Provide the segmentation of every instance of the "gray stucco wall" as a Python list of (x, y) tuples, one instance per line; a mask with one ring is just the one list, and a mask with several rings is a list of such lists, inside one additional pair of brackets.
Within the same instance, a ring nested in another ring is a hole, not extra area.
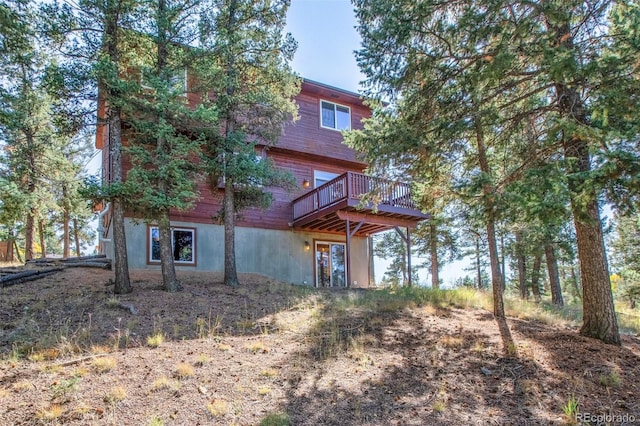
[[(344, 236), (329, 234), (237, 227), (236, 232), (236, 257), (238, 272), (259, 274), (288, 283), (314, 285), (314, 241), (346, 242)], [(196, 266), (176, 266), (179, 270), (224, 271), (224, 240), (223, 227), (219, 225), (181, 222), (172, 222), (172, 226), (181, 227), (196, 228)], [(159, 265), (147, 265), (147, 226), (143, 223), (136, 223), (126, 219), (127, 250), (131, 269), (159, 269)], [(351, 272), (352, 286), (366, 287), (369, 281), (368, 272), (367, 238), (351, 238)], [(305, 240), (310, 244), (310, 250), (305, 250)]]

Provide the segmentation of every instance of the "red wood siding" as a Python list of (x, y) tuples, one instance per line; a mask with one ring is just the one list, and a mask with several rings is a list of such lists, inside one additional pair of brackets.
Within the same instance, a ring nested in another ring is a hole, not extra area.
[(341, 105), (349, 106), (351, 114), (351, 129), (362, 129), (361, 120), (370, 116), (370, 110), (362, 104), (360, 100), (352, 95), (341, 94), (336, 90), (332, 91), (327, 88), (316, 90), (308, 83), (303, 85), (302, 91), (296, 98), (299, 110), (299, 120), (286, 126), (276, 148), (291, 150), (324, 157), (328, 157), (353, 162), (359, 162), (356, 152), (342, 143), (343, 137), (339, 131), (323, 128), (320, 122), (320, 101), (323, 100)]
[[(240, 226), (253, 227), (269, 229), (288, 229), (293, 219), (292, 200), (314, 188), (302, 189), (302, 182), (306, 179), (312, 183), (314, 170), (318, 170), (341, 174), (347, 171), (363, 172), (363, 168), (346, 168), (338, 166), (328, 160), (326, 162), (306, 160), (279, 153), (273, 154), (269, 153), (268, 157), (273, 160), (276, 166), (289, 171), (293, 176), (299, 188), (289, 193), (282, 189), (278, 188), (269, 189), (273, 196), (272, 206), (265, 210), (252, 208), (245, 211), (241, 214), (241, 219), (236, 223)], [(214, 197), (210, 194), (207, 182), (199, 182), (199, 187), (201, 195), (201, 199), (192, 210), (183, 212), (172, 212), (172, 220), (199, 223), (212, 223), (211, 217), (216, 215), (221, 206), (223, 194), (221, 189)]]
[[(299, 108), (299, 121), (285, 126), (284, 132), (277, 145), (267, 152), (268, 157), (272, 158), (277, 166), (291, 172), (299, 188), (291, 193), (275, 188), (271, 191), (275, 199), (268, 210), (250, 209), (242, 213), (242, 217), (238, 222), (239, 226), (255, 227), (269, 229), (288, 229), (293, 217), (291, 201), (313, 188), (302, 189), (302, 180), (308, 180), (313, 184), (315, 170), (341, 174), (348, 171), (361, 173), (367, 165), (358, 159), (356, 152), (342, 143), (343, 137), (339, 131), (322, 128), (320, 124), (320, 101), (324, 100), (349, 107), (351, 114), (351, 129), (362, 128), (361, 119), (370, 116), (370, 110), (364, 106), (358, 95), (306, 80), (302, 85), (302, 91), (296, 98)], [(203, 181), (198, 184), (201, 195), (201, 199), (192, 210), (184, 212), (172, 212), (172, 220), (199, 223), (212, 223), (212, 216), (216, 215), (221, 206), (223, 190), (212, 196), (207, 183)], [(103, 149), (103, 175), (106, 181), (110, 180), (109, 171), (108, 144), (97, 142), (96, 146)], [(124, 157), (123, 166), (125, 172), (130, 169), (130, 162)], [(189, 94), (189, 104), (195, 104), (198, 96)], [(105, 139), (106, 131), (99, 136)]]

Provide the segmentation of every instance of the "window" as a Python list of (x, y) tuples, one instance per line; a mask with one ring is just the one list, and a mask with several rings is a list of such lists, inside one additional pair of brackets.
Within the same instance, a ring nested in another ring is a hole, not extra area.
[[(173, 253), (173, 257), (175, 262), (183, 264), (195, 264), (195, 229), (191, 228), (171, 228), (171, 232)], [(149, 227), (149, 262), (160, 262), (159, 227)]]
[(322, 171), (314, 170), (314, 188), (317, 188), (322, 185), (339, 176), (338, 174), (334, 173), (326, 172)]
[(175, 72), (169, 79), (170, 86), (182, 94), (187, 94), (187, 68), (185, 67), (177, 70)]
[(345, 106), (340, 105), (325, 101), (321, 101), (321, 127), (339, 130), (349, 130), (351, 126), (350, 108)]
[[(187, 91), (187, 82), (188, 76), (187, 69), (188, 68), (184, 67), (173, 70), (172, 75), (169, 76), (169, 87), (177, 92), (182, 95), (186, 95)], [(141, 84), (142, 88), (146, 91), (154, 91), (154, 85), (151, 78), (144, 71), (141, 76)]]

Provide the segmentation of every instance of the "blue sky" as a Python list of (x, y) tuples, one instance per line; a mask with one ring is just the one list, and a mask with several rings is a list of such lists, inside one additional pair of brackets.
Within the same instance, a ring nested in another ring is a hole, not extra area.
[(291, 33), (298, 43), (298, 48), (293, 63), (293, 68), (300, 76), (357, 93), (359, 88), (359, 83), (364, 77), (360, 74), (354, 55), (354, 51), (360, 48), (360, 36), (355, 28), (356, 21), (350, 0), (292, 0), (287, 17), (287, 31)]

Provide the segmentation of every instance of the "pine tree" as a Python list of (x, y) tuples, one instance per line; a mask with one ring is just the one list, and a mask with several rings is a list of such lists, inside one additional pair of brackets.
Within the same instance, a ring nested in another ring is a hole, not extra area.
[[(140, 38), (141, 51), (138, 60), (142, 62), (140, 72), (142, 86), (125, 108), (128, 123), (132, 126), (130, 146), (126, 151), (131, 158), (132, 168), (127, 177), (128, 192), (136, 195), (138, 202), (136, 208), (147, 220), (158, 222), (160, 257), (164, 289), (174, 293), (182, 288), (176, 277), (170, 222), (170, 209), (185, 210), (191, 207), (198, 196), (196, 184), (201, 173), (195, 161), (199, 156), (204, 135), (198, 133), (198, 125), (215, 126), (215, 111), (207, 110), (202, 103), (193, 110), (188, 103), (189, 80), (197, 79), (189, 65), (197, 52), (188, 46), (195, 40), (198, 1), (178, 1), (159, 0), (147, 3), (148, 22)], [(148, 57), (146, 65), (142, 59)]]
[[(540, 124), (541, 138), (530, 158), (544, 160), (551, 153), (560, 153), (564, 158), (563, 169), (568, 184), (581, 267), (584, 319), (582, 334), (615, 344), (620, 343), (609, 282), (598, 204), (598, 191), (613, 181), (624, 184), (634, 183), (627, 172), (638, 160), (630, 147), (635, 144), (638, 124), (638, 77), (635, 65), (638, 54), (638, 8), (626, 2), (593, 1), (583, 2), (516, 2), (509, 5), (489, 1), (443, 2), (395, 2), (391, 5), (379, 0), (357, 0), (355, 4), (364, 43), (357, 58), (368, 79), (370, 90), (391, 96), (403, 95), (403, 117), (413, 113), (415, 123), (428, 123), (425, 133), (453, 144), (462, 139), (470, 140), (469, 130), (476, 126), (477, 155), (483, 164), (481, 141), (491, 141), (486, 154), (493, 152), (491, 145), (502, 140), (507, 141), (513, 129), (528, 121)], [(488, 173), (482, 164), (485, 210), (491, 223), (494, 190), (501, 189), (500, 175), (507, 181), (516, 178), (528, 165), (509, 162), (500, 174)], [(594, 152), (598, 161), (591, 161)]]
[[(123, 190), (122, 137), (122, 110), (132, 89), (123, 68), (127, 55), (135, 53), (127, 44), (133, 26), (134, 12), (139, 3), (135, 0), (81, 0), (73, 7), (68, 3), (61, 6), (55, 3), (41, 5), (43, 19), (41, 24), (44, 32), (52, 42), (56, 43), (66, 60), (61, 69), (65, 83), (71, 84), (67, 90), (75, 89), (78, 93), (77, 105), (82, 108), (82, 102), (88, 100), (97, 101), (104, 109), (104, 114), (99, 117), (98, 126), (106, 129), (108, 153), (111, 164), (111, 172), (110, 181), (105, 183), (102, 194), (111, 203), (114, 250), (115, 294), (128, 293), (132, 291), (128, 267), (124, 218), (126, 194)], [(77, 114), (81, 115), (87, 112), (81, 109)]]
[(224, 185), (223, 205), (219, 215), (224, 225), (225, 257), (225, 285), (237, 286), (238, 282), (235, 255), (235, 214), (248, 207), (267, 207), (271, 201), (271, 195), (266, 189), (271, 186), (290, 187), (293, 182), (291, 177), (278, 172), (258, 150), (276, 143), (285, 123), (296, 118), (297, 108), (293, 98), (299, 91), (298, 80), (288, 65), (296, 48), (294, 40), (283, 32), (289, 0), (210, 0), (203, 15), (201, 46), (208, 57), (218, 65), (208, 78), (201, 73), (202, 89), (210, 92), (219, 114), (219, 131), (207, 139), (204, 149), (212, 192), (217, 192), (219, 181)]

